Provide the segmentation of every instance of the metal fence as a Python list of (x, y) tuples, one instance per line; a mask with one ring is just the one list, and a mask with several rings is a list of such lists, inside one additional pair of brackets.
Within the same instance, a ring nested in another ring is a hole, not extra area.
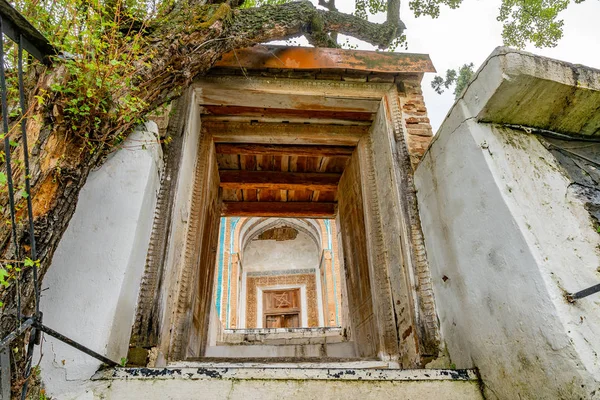
[[(0, 79), (2, 126), (4, 137), (5, 163), (8, 191), (8, 204), (10, 213), (11, 237), (16, 261), (28, 256), (31, 260), (37, 260), (30, 182), (29, 153), (26, 131), (27, 119), (24, 113), (26, 109), (23, 76), (23, 66), (24, 52), (43, 63), (50, 64), (50, 57), (56, 53), (48, 40), (40, 33), (18, 12), (5, 0), (0, 0)], [(40, 286), (38, 280), (38, 267), (34, 265), (27, 273), (31, 273), (34, 287), (34, 315), (22, 315), (21, 293), (17, 289), (17, 327), (0, 341), (0, 399), (11, 399), (11, 343), (31, 329), (26, 356), (25, 381), (21, 394), (22, 400), (26, 397), (31, 369), (34, 346), (40, 344), (42, 332), (52, 336), (105, 363), (110, 366), (119, 366), (115, 362), (62, 335), (43, 324), (40, 309)], [(23, 152), (24, 176), (27, 207), (27, 222), (30, 245), (30, 255), (20, 254), (21, 249), (18, 244), (13, 176), (13, 163), (11, 159), (11, 146), (9, 134), (9, 106), (6, 65), (5, 38), (12, 40), (17, 45), (17, 65), (10, 68), (17, 68), (19, 99), (12, 99), (20, 104), (20, 123)]]

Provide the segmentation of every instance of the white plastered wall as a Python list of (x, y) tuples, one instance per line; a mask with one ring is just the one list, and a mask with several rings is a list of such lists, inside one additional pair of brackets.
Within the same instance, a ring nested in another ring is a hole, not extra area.
[(245, 271), (249, 272), (262, 271), (260, 272), (306, 269), (313, 269), (318, 268), (319, 260), (319, 250), (313, 239), (304, 232), (298, 232), (297, 238), (290, 240), (285, 240), (281, 241), (273, 240), (251, 240), (242, 253), (243, 257)]
[[(126, 140), (122, 149), (118, 151), (98, 170), (91, 173), (79, 196), (76, 210), (53, 257), (52, 264), (42, 283), (41, 310), (44, 314), (44, 324), (93, 350), (118, 362), (127, 355), (130, 334), (151, 231), (162, 166), (162, 151), (157, 141), (158, 127), (151, 122), (135, 132)], [(36, 357), (43, 354), (40, 364), (42, 380), (49, 395), (63, 399), (84, 391), (89, 379), (100, 366), (101, 362), (45, 334), (42, 347), (35, 350)]]
[[(487, 398), (512, 399), (600, 399), (600, 342), (596, 333), (600, 331), (600, 302), (598, 298), (587, 298), (570, 305), (565, 299), (565, 294), (586, 288), (600, 281), (598, 247), (600, 239), (582, 202), (572, 194), (569, 180), (555, 160), (534, 135), (490, 124), (478, 123), (475, 116), (485, 105), (481, 100), (491, 97), (492, 80), (488, 80), (484, 70), (463, 98), (456, 103), (416, 171), (415, 182), (418, 192), (419, 206), (443, 337), (453, 363), (459, 368), (479, 367), (485, 386)], [(511, 81), (502, 71), (506, 66), (491, 55), (489, 74)], [(511, 67), (510, 60), (504, 62)]]

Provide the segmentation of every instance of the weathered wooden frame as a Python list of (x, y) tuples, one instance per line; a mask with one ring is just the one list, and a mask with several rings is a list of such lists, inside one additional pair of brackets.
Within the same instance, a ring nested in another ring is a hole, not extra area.
[[(165, 299), (158, 359), (173, 360), (189, 358), (186, 341), (189, 335), (190, 308), (193, 303), (193, 288), (198, 268), (199, 247), (192, 242), (200, 234), (202, 216), (195, 214), (202, 199), (201, 193), (208, 181), (207, 167), (202, 163), (214, 141), (241, 142), (284, 143), (290, 140), (290, 132), (296, 132), (294, 143), (324, 143), (338, 145), (356, 145), (362, 173), (363, 203), (369, 207), (365, 212), (365, 227), (367, 231), (370, 269), (374, 284), (372, 289), (377, 302), (378, 324), (381, 343), (395, 342), (397, 346), (380, 346), (379, 356), (383, 359), (398, 359), (405, 368), (421, 366), (422, 357), (436, 352), (439, 336), (437, 326), (425, 322), (436, 318), (432, 291), (424, 283), (429, 277), (428, 265), (417, 254), (418, 246), (423, 246), (405, 124), (401, 110), (402, 94), (397, 83), (373, 83), (233, 77), (226, 76), (206, 78), (194, 84), (192, 110), (208, 102), (219, 102), (219, 92), (229, 98), (240, 91), (246, 90), (265, 97), (265, 106), (288, 97), (308, 96), (312, 99), (341, 99), (339, 108), (348, 107), (354, 99), (364, 109), (371, 109), (377, 101), (377, 116), (371, 127), (360, 125), (293, 126), (268, 124), (270, 134), (266, 134), (265, 122), (253, 123), (251, 134), (244, 138), (243, 131), (249, 125), (242, 121), (208, 121), (199, 132), (187, 132), (198, 137), (194, 142), (198, 143), (194, 186), (187, 198), (175, 201), (190, 201), (190, 215), (184, 248), (169, 245), (167, 252), (181, 252), (182, 258), (173, 253), (168, 257), (165, 269), (170, 275), (165, 286)], [(213, 135), (210, 131), (219, 125), (224, 128)], [(328, 105), (334, 109), (338, 103), (329, 100)], [(169, 241), (177, 239), (171, 233)], [(294, 107), (293, 102), (286, 106)]]

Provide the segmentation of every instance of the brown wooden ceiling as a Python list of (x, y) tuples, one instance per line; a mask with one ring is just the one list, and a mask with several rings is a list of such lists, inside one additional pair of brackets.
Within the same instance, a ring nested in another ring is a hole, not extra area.
[(394, 54), (340, 50), (322, 50), (311, 48), (270, 48), (254, 47), (225, 57), (205, 77), (195, 83), (195, 100), (200, 107), (202, 132), (212, 138), (216, 148), (224, 215), (250, 216), (313, 217), (335, 217), (338, 195), (338, 184), (356, 146), (369, 132), (370, 127), (382, 105), (382, 94), (407, 77), (422, 76), (424, 72), (433, 70), (428, 55)]
[(354, 150), (354, 146), (244, 144), (215, 143), (225, 215), (251, 216), (315, 216), (330, 217), (334, 215), (337, 196), (338, 182)]

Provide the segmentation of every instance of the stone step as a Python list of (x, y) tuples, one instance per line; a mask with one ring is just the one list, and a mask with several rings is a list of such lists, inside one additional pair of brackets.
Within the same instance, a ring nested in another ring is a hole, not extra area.
[(222, 335), (216, 344), (221, 345), (233, 344), (240, 345), (253, 345), (258, 344), (281, 345), (313, 344), (336, 343), (347, 341), (348, 339), (342, 328), (279, 328), (275, 329), (233, 329), (224, 330)]
[(399, 369), (399, 364), (394, 361), (368, 360), (363, 359), (325, 358), (304, 358), (282, 357), (280, 358), (241, 358), (237, 359), (233, 358), (229, 359), (215, 358), (216, 359), (204, 358), (196, 360), (181, 361), (169, 363), (168, 367), (173, 368), (286, 368), (290, 369), (295, 368), (312, 368), (331, 369)]
[(255, 345), (259, 344), (278, 345), (292, 345), (315, 344), (339, 343), (348, 341), (348, 338), (341, 335), (331, 336), (298, 337), (287, 337), (283, 335), (278, 336), (274, 335), (264, 336), (257, 336), (231, 337), (227, 335), (223, 335), (222, 339), (215, 344), (220, 345)]
[(226, 344), (206, 347), (205, 357), (242, 358), (253, 358), (290, 357), (320, 357), (343, 358), (351, 358), (356, 357), (354, 343), (346, 341), (345, 342), (313, 344), (256, 344), (250, 345)]
[(209, 365), (190, 367), (148, 368), (119, 368), (100, 371), (94, 377), (93, 398), (128, 400), (133, 399), (157, 400), (170, 399), (229, 399), (233, 400), (332, 399), (356, 400), (371, 399), (390, 399), (483, 400), (476, 372), (469, 370), (447, 370), (425, 369), (413, 370), (358, 368), (278, 368), (247, 366), (237, 367), (228, 362), (220, 365)]

